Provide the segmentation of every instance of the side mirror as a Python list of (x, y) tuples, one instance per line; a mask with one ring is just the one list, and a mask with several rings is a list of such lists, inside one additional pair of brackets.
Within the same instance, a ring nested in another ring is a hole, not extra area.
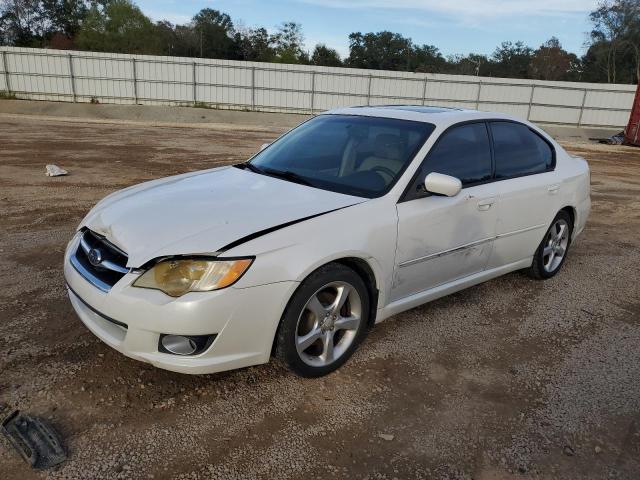
[(265, 143), (261, 145), (259, 151), (262, 151), (270, 145), (270, 143)]
[(433, 172), (427, 175), (425, 179), (424, 186), (425, 190), (429, 192), (450, 197), (456, 196), (462, 190), (462, 183), (458, 178), (443, 174)]

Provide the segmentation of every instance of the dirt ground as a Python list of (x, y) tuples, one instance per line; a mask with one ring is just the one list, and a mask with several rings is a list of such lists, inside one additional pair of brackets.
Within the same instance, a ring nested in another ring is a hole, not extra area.
[[(100, 198), (113, 191), (145, 180), (243, 160), (282, 129), (178, 128), (55, 121), (0, 115), (0, 398), (5, 414), (15, 408), (49, 419), (65, 439), (71, 456), (60, 469), (38, 473), (29, 469), (2, 439), (0, 443), (0, 478), (26, 480), (31, 478), (100, 479), (124, 478), (229, 479), (365, 478), (372, 479), (451, 478), (486, 479), (531, 478), (640, 479), (640, 149), (582, 144), (567, 144), (569, 150), (587, 157), (592, 169), (593, 212), (583, 236), (573, 245), (562, 273), (547, 282), (537, 282), (517, 272), (401, 314), (377, 326), (347, 365), (329, 377), (313, 380), (299, 379), (274, 363), (206, 377), (169, 373), (124, 357), (95, 338), (75, 316), (66, 296), (62, 271), (63, 249), (82, 217)], [(46, 163), (55, 163), (71, 171), (69, 177), (51, 178), (43, 176)]]

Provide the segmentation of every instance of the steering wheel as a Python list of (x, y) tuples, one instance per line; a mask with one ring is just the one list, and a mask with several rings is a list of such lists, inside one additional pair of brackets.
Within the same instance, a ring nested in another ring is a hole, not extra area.
[(394, 178), (396, 174), (395, 172), (388, 168), (383, 166), (376, 166), (372, 168), (371, 167), (371, 171), (375, 171), (375, 172), (383, 174), (389, 177), (390, 180)]

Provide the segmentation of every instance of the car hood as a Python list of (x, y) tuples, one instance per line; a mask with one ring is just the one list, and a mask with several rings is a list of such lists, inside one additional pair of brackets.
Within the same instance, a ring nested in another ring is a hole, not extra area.
[(225, 167), (148, 182), (114, 193), (98, 203), (80, 224), (101, 235), (128, 254), (128, 267), (138, 267), (155, 258), (164, 256), (211, 253), (219, 252), (222, 248), (245, 237), (310, 217), (363, 202), (365, 199), (310, 187), (232, 167)]

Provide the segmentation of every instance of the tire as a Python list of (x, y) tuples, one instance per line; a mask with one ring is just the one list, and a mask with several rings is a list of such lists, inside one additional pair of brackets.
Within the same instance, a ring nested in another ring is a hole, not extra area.
[(543, 238), (534, 255), (533, 262), (527, 273), (533, 278), (538, 279), (547, 279), (552, 277), (558, 273), (565, 261), (567, 257), (571, 243), (571, 237), (573, 229), (573, 223), (570, 216), (566, 211), (562, 210), (556, 216)]
[(309, 378), (322, 376), (334, 371), (346, 362), (369, 331), (370, 305), (370, 297), (367, 287), (361, 277), (352, 269), (337, 263), (331, 263), (320, 268), (308, 276), (296, 290), (283, 314), (276, 338), (275, 356), (297, 375)]

